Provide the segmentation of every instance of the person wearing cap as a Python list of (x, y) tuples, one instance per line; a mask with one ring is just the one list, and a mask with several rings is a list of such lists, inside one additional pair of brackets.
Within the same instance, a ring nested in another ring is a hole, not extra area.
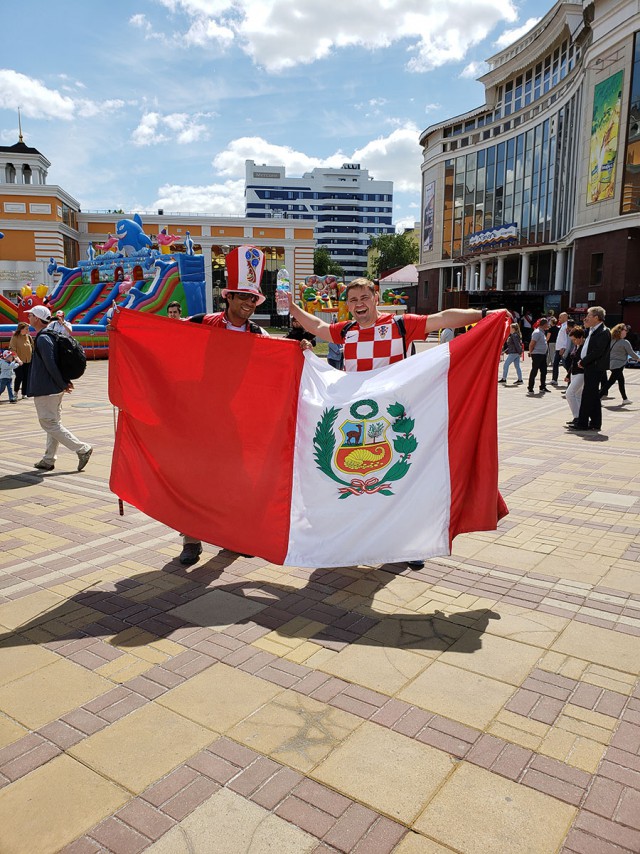
[(69, 337), (72, 337), (72, 326), (70, 322), (65, 320), (65, 312), (59, 309), (55, 314), (55, 319), (49, 325), (49, 331)]
[(50, 309), (43, 305), (36, 305), (28, 313), (30, 323), (36, 331), (34, 342), (34, 354), (28, 382), (28, 395), (33, 397), (40, 425), (47, 435), (46, 448), (42, 459), (34, 464), (35, 468), (49, 472), (55, 468), (56, 453), (60, 443), (76, 453), (78, 457), (77, 471), (82, 471), (87, 465), (93, 449), (91, 445), (82, 442), (61, 424), (61, 411), (64, 394), (72, 392), (74, 387), (72, 382), (68, 382), (63, 379), (55, 359), (55, 341), (53, 335), (47, 334), (51, 317)]
[[(268, 333), (251, 319), (257, 307), (267, 299), (262, 292), (260, 286), (264, 266), (265, 256), (260, 250), (252, 246), (241, 246), (226, 255), (227, 286), (221, 292), (227, 304), (225, 310), (212, 314), (198, 314), (187, 318), (188, 321), (240, 333), (245, 332), (268, 336)], [(183, 534), (183, 548), (179, 558), (180, 564), (188, 566), (197, 563), (202, 552), (202, 542), (198, 539)]]

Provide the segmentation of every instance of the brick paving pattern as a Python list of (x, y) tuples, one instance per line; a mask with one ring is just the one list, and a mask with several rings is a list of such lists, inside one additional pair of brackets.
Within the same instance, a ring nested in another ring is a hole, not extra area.
[[(529, 400), (514, 388), (500, 388), (501, 489), (511, 510), (496, 532), (459, 536), (451, 556), (432, 560), (416, 573), (401, 565), (308, 570), (278, 567), (207, 546), (200, 563), (187, 571), (177, 563), (178, 535), (128, 506), (122, 518), (107, 485), (114, 419), (106, 398), (106, 365), (96, 362), (65, 405), (65, 422), (95, 443), (96, 451), (84, 473), (76, 473), (72, 455), (62, 449), (54, 472), (42, 474), (32, 468), (44, 442), (30, 401), (0, 406), (3, 429), (0, 462), (3, 493), (0, 526), (0, 852), (126, 852), (198, 850), (218, 826), (228, 829), (217, 843), (221, 852), (268, 851), (274, 838), (283, 851), (346, 852), (508, 852), (502, 831), (525, 838), (531, 852), (634, 854), (640, 852), (640, 516), (637, 408), (606, 405), (603, 434), (581, 437), (564, 434), (565, 405), (558, 390), (543, 400)], [(42, 816), (33, 819), (32, 802), (43, 804)]]

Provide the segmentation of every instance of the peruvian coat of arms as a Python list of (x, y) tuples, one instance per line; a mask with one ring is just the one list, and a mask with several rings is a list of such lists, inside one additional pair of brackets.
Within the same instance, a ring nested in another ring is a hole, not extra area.
[(349, 416), (340, 422), (337, 433), (335, 427), (342, 411), (335, 407), (324, 410), (314, 435), (314, 456), (317, 466), (322, 472), (340, 485), (338, 498), (346, 498), (352, 495), (358, 495), (379, 493), (386, 496), (393, 495), (392, 483), (403, 478), (411, 466), (410, 457), (419, 444), (413, 434), (414, 420), (408, 416), (403, 405), (397, 402), (388, 406), (386, 412), (389, 418), (380, 414), (379, 406), (373, 399), (356, 401), (348, 410)]

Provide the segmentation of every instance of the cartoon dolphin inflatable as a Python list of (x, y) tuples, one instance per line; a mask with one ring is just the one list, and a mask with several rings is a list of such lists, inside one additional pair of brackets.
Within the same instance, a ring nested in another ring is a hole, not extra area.
[(118, 240), (118, 248), (125, 251), (125, 255), (133, 251), (139, 251), (146, 247), (150, 247), (152, 243), (151, 238), (144, 233), (142, 227), (142, 221), (139, 215), (135, 214), (133, 220), (125, 219), (117, 222), (116, 233)]

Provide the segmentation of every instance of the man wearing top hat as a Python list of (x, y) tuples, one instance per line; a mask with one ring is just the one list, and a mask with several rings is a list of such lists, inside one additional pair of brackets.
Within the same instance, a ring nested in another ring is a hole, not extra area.
[[(224, 311), (211, 314), (200, 314), (189, 317), (189, 321), (241, 333), (246, 332), (263, 335), (269, 335), (264, 329), (251, 320), (256, 308), (263, 303), (266, 299), (260, 288), (265, 258), (264, 253), (252, 246), (241, 246), (226, 255), (227, 285), (222, 291), (222, 296), (226, 301), (227, 305)], [(198, 561), (202, 551), (202, 541), (183, 534), (183, 548), (178, 560), (183, 565), (193, 565)]]

